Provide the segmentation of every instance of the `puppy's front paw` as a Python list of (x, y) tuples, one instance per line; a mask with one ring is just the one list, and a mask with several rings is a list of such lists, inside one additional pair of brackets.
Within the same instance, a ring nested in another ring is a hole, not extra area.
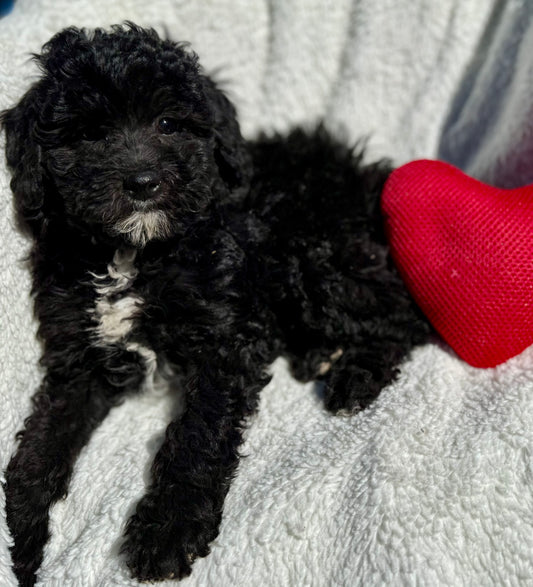
[(167, 519), (162, 518), (156, 521), (152, 520), (148, 521), (143, 519), (136, 513), (129, 521), (126, 531), (124, 543), (121, 550), (131, 571), (133, 576), (142, 581), (153, 581), (184, 578), (190, 574), (193, 561), (198, 557), (206, 556), (209, 552), (209, 541), (201, 524), (185, 520)]

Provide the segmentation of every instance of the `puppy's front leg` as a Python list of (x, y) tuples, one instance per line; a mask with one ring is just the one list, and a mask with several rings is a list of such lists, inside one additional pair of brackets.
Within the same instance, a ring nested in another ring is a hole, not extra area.
[(19, 445), (7, 468), (5, 486), (7, 522), (14, 541), (11, 551), (14, 571), (21, 585), (26, 587), (35, 584), (35, 574), (42, 561), (44, 546), (49, 536), (48, 526), (50, 505), (65, 496), (76, 456), (89, 439), (91, 433), (102, 420), (116, 401), (116, 397), (106, 394), (97, 382), (80, 375), (78, 379), (67, 381), (49, 376), (33, 400), (33, 412), (26, 421)]
[(238, 462), (238, 448), (242, 440), (243, 418), (254, 408), (258, 391), (268, 380), (256, 373), (254, 382), (249, 375), (231, 376), (209, 365), (199, 370), (189, 384), (186, 409), (181, 418), (169, 425), (164, 442), (154, 461), (152, 469), (152, 485), (137, 507), (136, 514), (129, 520), (123, 552), (134, 576), (142, 580), (160, 580), (190, 575), (193, 559), (208, 555), (210, 543), (218, 534), (225, 497)]

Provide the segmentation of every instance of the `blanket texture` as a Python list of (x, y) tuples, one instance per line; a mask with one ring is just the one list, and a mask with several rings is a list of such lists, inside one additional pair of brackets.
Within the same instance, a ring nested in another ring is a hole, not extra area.
[[(533, 348), (493, 370), (477, 370), (464, 364), (438, 340), (415, 351), (402, 367), (401, 375), (369, 410), (351, 418), (333, 417), (324, 411), (318, 386), (295, 383), (282, 359), (273, 364), (274, 379), (264, 391), (259, 412), (247, 435), (244, 458), (227, 500), (221, 532), (208, 558), (198, 560), (184, 586), (450, 585), (525, 584), (533, 580)], [(527, 0), (334, 0), (205, 0), (199, 3), (182, 0), (18, 0), (12, 13), (0, 20), (0, 109), (13, 104), (37, 74), (28, 56), (62, 26), (107, 26), (127, 19), (168, 32), (173, 39), (191, 41), (208, 72), (214, 70), (238, 108), (244, 133), (250, 137), (260, 130), (284, 130), (295, 124), (311, 125), (320, 119), (349, 142), (368, 136), (367, 159), (390, 156), (397, 165), (415, 158), (440, 156), (487, 181), (510, 186), (533, 180), (532, 152), (533, 10)], [(122, 528), (147, 483), (149, 463), (170, 416), (170, 398), (140, 395), (115, 408), (95, 434), (77, 462), (69, 496), (51, 511), (51, 537), (39, 577), (42, 586), (134, 586), (118, 556)], [(0, 468), (4, 470), (39, 380), (38, 351), (29, 297), (29, 277), (22, 261), (29, 245), (14, 229), (7, 171), (0, 160), (0, 405)], [(0, 585), (15, 585), (9, 562), (9, 538), (0, 491)]]

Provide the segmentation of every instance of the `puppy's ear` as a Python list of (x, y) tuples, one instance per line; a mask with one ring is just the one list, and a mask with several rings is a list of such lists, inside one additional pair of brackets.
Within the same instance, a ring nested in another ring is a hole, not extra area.
[(34, 131), (36, 119), (36, 107), (34, 97), (34, 91), (30, 90), (16, 107), (0, 113), (0, 122), (5, 130), (6, 140), (6, 158), (8, 166), (12, 173), (11, 187), (15, 200), (15, 209), (19, 226), (37, 237), (40, 233), (45, 222), (44, 208), (44, 194), (43, 169), (41, 165), (41, 149), (35, 140)]
[(205, 94), (214, 112), (215, 148), (215, 157), (222, 178), (228, 187), (233, 191), (248, 187), (252, 171), (251, 157), (246, 142), (241, 134), (234, 107), (221, 90), (218, 89), (213, 81), (206, 77), (204, 87)]
[[(78, 64), (81, 57), (85, 58), (87, 54), (94, 55), (91, 50), (90, 42), (86, 30), (73, 27), (68, 27), (55, 34), (42, 48), (42, 52), (38, 55), (34, 55), (42, 70), (48, 72), (57, 77), (68, 77), (73, 71), (75, 72)], [(95, 29), (94, 34), (99, 36), (104, 32), (100, 29)]]

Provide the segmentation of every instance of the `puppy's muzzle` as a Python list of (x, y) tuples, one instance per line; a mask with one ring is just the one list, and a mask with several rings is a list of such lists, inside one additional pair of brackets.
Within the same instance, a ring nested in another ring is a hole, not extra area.
[(161, 189), (161, 175), (157, 171), (145, 170), (146, 171), (135, 172), (124, 179), (124, 187), (128, 195), (134, 199), (140, 201), (147, 201), (160, 193)]

